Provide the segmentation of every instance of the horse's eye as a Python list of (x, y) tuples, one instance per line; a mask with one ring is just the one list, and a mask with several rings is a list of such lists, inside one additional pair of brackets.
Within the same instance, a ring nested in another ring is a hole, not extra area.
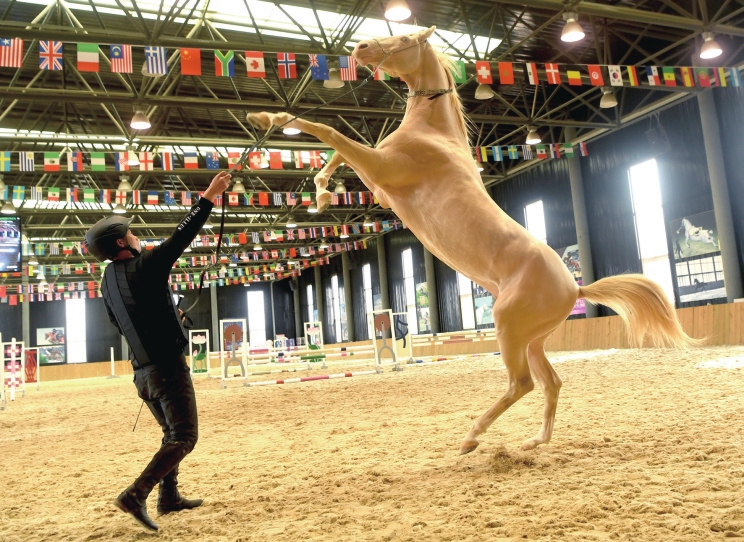
[(402, 40), (404, 43), (408, 43), (409, 39), (407, 37), (403, 37)]

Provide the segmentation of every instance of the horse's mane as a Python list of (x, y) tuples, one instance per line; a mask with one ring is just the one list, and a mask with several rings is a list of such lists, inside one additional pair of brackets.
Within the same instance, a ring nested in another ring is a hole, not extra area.
[(458, 111), (458, 125), (468, 147), (470, 143), (470, 136), (473, 128), (472, 123), (466, 114), (461, 100), (459, 96), (454, 78), (452, 74), (453, 70), (457, 69), (455, 62), (452, 58), (445, 54), (433, 49), (438, 60), (445, 72), (448, 81), (449, 87), (453, 89), (448, 97), (451, 102), (452, 107)]

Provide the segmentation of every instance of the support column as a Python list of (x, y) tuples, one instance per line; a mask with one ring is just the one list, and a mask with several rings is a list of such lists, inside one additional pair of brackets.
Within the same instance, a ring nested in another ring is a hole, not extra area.
[[(30, 301), (27, 293), (23, 303), (21, 303), (22, 307), (22, 341), (24, 342), (25, 348), (31, 348), (30, 335)], [(29, 277), (22, 273), (22, 284), (24, 292), (28, 292)], [(14, 337), (8, 337), (5, 341), (9, 341)], [(4, 385), (4, 383), (0, 383), (0, 385)]]
[(272, 329), (272, 335), (273, 333), (271, 340), (272, 344), (276, 338), (275, 312), (274, 295), (273, 287), (275, 283), (273, 279), (270, 283), (270, 293), (271, 307)]
[[(576, 153), (573, 157), (567, 158), (569, 166), (569, 172), (576, 232), (582, 276), (582, 284), (587, 285), (592, 284), (595, 280), (593, 268), (593, 260), (589, 232), (588, 220), (580, 161)], [(586, 302), (586, 318), (596, 317), (598, 312), (596, 305)], [(575, 136), (575, 128), (566, 126), (565, 133), (566, 141), (572, 141)]]
[(429, 304), (430, 324), (430, 333), (440, 333), (440, 326), (438, 308), (438, 299), (436, 287), (436, 280), (433, 254), (424, 247), (425, 272)]
[(222, 340), (219, 328), (219, 324), (216, 286), (210, 284), (209, 290), (210, 298), (210, 309), (212, 329), (212, 337), (213, 341), (212, 350), (214, 352), (220, 352), (222, 348)]
[(295, 336), (296, 344), (299, 344), (299, 338), (303, 337), (303, 331), (301, 309), (302, 311), (300, 298), (299, 283), (296, 277), (289, 280), (291, 280), (294, 286), (293, 291), (294, 314), (295, 330)]
[(344, 251), (342, 254), (342, 269), (344, 293), (345, 311), (347, 326), (348, 342), (354, 342), (355, 338), (352, 301), (352, 288), (350, 275), (349, 260), (348, 252)]
[(390, 309), (390, 303), (389, 299), (387, 267), (384, 236), (378, 236), (376, 240), (377, 244), (378, 270), (382, 305), (382, 309), (386, 310)]
[(315, 288), (316, 298), (316, 303), (318, 318), (316, 319), (320, 322), (323, 329), (323, 335), (322, 340), (324, 345), (326, 343), (325, 336), (325, 325), (324, 316), (323, 293), (321, 275), (320, 266), (316, 265), (314, 269)]
[(738, 260), (731, 206), (729, 200), (729, 192), (721, 144), (720, 132), (713, 92), (708, 90), (698, 94), (698, 100), (713, 201), (716, 224), (718, 230), (719, 244), (721, 251), (727, 297), (728, 302), (732, 302), (736, 299), (743, 298), (741, 269)]

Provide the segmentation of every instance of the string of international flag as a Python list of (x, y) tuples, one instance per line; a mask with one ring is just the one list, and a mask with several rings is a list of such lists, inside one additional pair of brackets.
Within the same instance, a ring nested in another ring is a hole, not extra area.
[[(544, 82), (553, 86), (565, 83), (575, 86), (587, 84), (594, 86), (625, 86), (710, 87), (741, 86), (741, 75), (738, 67), (645, 66), (592, 64), (526, 63), (475, 61), (475, 79), (482, 84), (515, 85), (518, 78), (534, 86)], [(195, 48), (173, 48), (145, 46), (143, 73), (150, 75), (166, 75), (169, 69), (169, 54), (177, 51), (181, 76), (202, 76), (203, 52), (212, 53), (215, 76), (235, 77), (236, 52)], [(243, 51), (247, 78), (267, 78), (268, 59), (273, 56), (276, 68), (276, 76), (280, 79), (298, 79), (298, 54), (287, 52), (266, 53), (259, 51)], [(43, 41), (39, 42), (39, 70), (59, 71), (64, 69), (64, 43), (60, 41)], [(101, 44), (91, 43), (75, 43), (76, 67), (79, 72), (100, 72)], [(132, 45), (110, 43), (108, 59), (112, 73), (134, 73)], [(0, 67), (22, 68), (24, 41), (19, 38), (0, 38)], [(326, 80), (330, 79), (329, 54), (307, 54), (307, 65), (314, 80)], [(337, 59), (339, 76), (342, 81), (357, 81), (358, 67), (353, 56), (339, 55)], [(459, 60), (454, 62), (453, 75), (457, 85), (467, 82), (471, 64)], [(374, 79), (387, 80), (391, 77), (382, 70), (376, 70)]]

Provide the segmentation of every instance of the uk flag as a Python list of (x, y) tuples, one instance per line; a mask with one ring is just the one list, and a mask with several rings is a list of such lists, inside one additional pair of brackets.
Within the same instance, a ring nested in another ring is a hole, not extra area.
[(58, 71), (63, 69), (62, 65), (63, 51), (63, 43), (60, 41), (39, 41), (39, 53), (40, 69)]

